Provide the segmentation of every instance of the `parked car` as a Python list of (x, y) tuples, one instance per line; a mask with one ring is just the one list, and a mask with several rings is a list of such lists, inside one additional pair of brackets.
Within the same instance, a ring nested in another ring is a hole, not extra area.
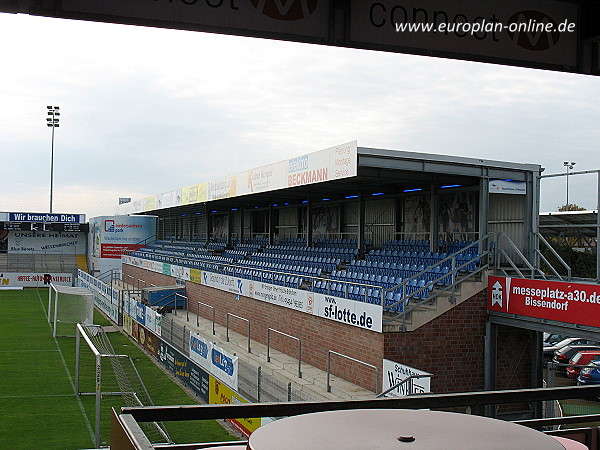
[(543, 354), (544, 360), (548, 361), (552, 359), (555, 351), (560, 349), (568, 345), (600, 345), (600, 343), (588, 339), (575, 337), (570, 337), (572, 338), (567, 338), (553, 345), (543, 347)]
[(577, 379), (578, 384), (585, 385), (600, 384), (600, 361), (592, 361), (589, 365), (581, 370), (580, 374)]
[(580, 351), (591, 350), (600, 350), (600, 343), (594, 343), (596, 344), (582, 345), (569, 345), (562, 348), (554, 352), (553, 363), (568, 364), (573, 356)]
[(600, 361), (600, 350), (584, 350), (578, 352), (573, 356), (569, 362), (573, 366), (567, 366), (566, 373), (569, 378), (577, 378), (582, 368), (581, 366), (587, 365), (593, 361)]
[(568, 335), (559, 334), (555, 333), (550, 333), (544, 332), (543, 335), (543, 346), (551, 346), (569, 337)]

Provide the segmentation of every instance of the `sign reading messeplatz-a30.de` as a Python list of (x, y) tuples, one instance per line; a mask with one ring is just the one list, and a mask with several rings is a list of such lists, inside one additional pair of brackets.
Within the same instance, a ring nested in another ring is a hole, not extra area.
[(488, 310), (536, 318), (596, 327), (600, 324), (600, 285), (540, 280), (489, 276), (488, 281)]

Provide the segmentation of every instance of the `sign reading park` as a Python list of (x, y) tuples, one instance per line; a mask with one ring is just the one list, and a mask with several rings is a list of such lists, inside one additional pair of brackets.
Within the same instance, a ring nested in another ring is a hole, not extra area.
[(596, 327), (600, 322), (600, 285), (515, 278), (489, 276), (488, 281), (488, 310), (543, 319)]

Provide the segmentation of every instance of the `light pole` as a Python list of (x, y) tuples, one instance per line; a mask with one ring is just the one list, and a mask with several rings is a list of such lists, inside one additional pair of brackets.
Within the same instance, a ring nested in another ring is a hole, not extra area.
[(54, 151), (54, 138), (55, 128), (59, 126), (59, 122), (60, 110), (59, 106), (47, 106), (48, 113), (47, 122), (47, 126), (52, 128), (51, 159), (50, 185), (50, 199), (49, 212), (52, 213), (53, 197), (53, 173)]
[(564, 167), (565, 165), (566, 171), (566, 210), (568, 211), (570, 210), (569, 205), (569, 171), (573, 168), (576, 163), (577, 162), (570, 162), (567, 161), (563, 162)]

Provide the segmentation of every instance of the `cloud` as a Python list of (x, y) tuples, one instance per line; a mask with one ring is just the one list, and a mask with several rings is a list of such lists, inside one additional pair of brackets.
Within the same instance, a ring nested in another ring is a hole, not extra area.
[[(0, 74), (1, 119), (0, 150), (3, 161), (2, 195), (12, 198), (10, 207), (46, 210), (49, 179), (50, 130), (44, 126), (46, 104), (61, 105), (61, 125), (55, 135), (55, 176), (57, 197), (75, 212), (110, 214), (120, 196), (141, 198), (356, 139), (363, 146), (542, 164), (548, 171), (561, 172), (563, 158), (573, 158), (583, 170), (597, 168), (600, 162), (598, 126), (600, 87), (594, 77), (434, 58), (181, 31), (0, 14), (0, 39), (13, 43), (3, 49), (3, 70)], [(542, 196), (542, 210), (555, 207)], [(586, 194), (574, 183), (573, 196)]]

